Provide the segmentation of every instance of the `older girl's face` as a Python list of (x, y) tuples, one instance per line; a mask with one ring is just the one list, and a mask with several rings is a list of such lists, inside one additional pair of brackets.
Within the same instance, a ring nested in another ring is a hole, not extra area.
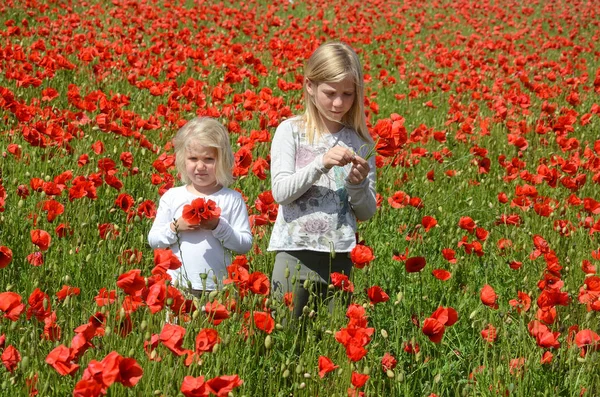
[(315, 83), (307, 79), (306, 84), (307, 90), (309, 94), (313, 99), (318, 110), (323, 117), (323, 120), (330, 133), (335, 133), (343, 128), (341, 121), (346, 114), (352, 107), (354, 103), (356, 95), (356, 88), (352, 76), (348, 75), (339, 82), (329, 82)]
[(222, 186), (217, 182), (216, 173), (216, 169), (218, 157), (217, 148), (205, 146), (197, 142), (192, 141), (188, 143), (185, 152), (185, 170), (188, 177), (191, 181), (191, 184), (196, 192), (201, 195), (210, 195), (220, 190)]

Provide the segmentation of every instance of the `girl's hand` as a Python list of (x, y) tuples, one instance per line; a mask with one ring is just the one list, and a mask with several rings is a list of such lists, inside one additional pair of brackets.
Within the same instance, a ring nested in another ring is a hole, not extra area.
[(202, 229), (209, 230), (213, 230), (217, 227), (219, 223), (220, 217), (216, 217), (218, 218), (213, 218), (208, 220), (204, 220), (197, 226)]
[(348, 175), (347, 180), (350, 184), (359, 184), (367, 177), (370, 170), (370, 167), (367, 161), (359, 156), (354, 156), (354, 159), (352, 161), (353, 165)]
[(349, 163), (353, 162), (355, 155), (352, 151), (346, 148), (339, 146), (333, 146), (323, 157), (323, 163), (326, 169), (330, 169), (334, 166), (344, 166)]
[(200, 227), (200, 225), (193, 225), (189, 224), (186, 220), (184, 220), (182, 216), (178, 219), (170, 223), (170, 227), (173, 232), (183, 232), (193, 230), (198, 230)]

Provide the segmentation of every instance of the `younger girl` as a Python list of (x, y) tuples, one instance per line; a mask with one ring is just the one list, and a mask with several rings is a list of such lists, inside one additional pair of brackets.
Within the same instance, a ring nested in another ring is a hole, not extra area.
[[(204, 291), (217, 289), (219, 283), (227, 273), (226, 267), (231, 263), (231, 251), (242, 254), (249, 251), (252, 245), (252, 239), (246, 206), (241, 194), (226, 187), (233, 181), (232, 170), (234, 160), (227, 131), (223, 125), (211, 118), (195, 118), (187, 123), (177, 132), (174, 141), (177, 168), (185, 185), (169, 189), (161, 198), (155, 219), (148, 237), (151, 248), (170, 248), (183, 264), (178, 270), (168, 270), (174, 281), (178, 281), (180, 288), (186, 288), (191, 285), (192, 293), (198, 295)], [(214, 201), (221, 210), (220, 217), (209, 221), (204, 221), (197, 225), (191, 225), (182, 218), (182, 212), (185, 205), (199, 197)]]
[(362, 66), (356, 53), (347, 44), (332, 42), (321, 46), (312, 54), (305, 67), (304, 92), (306, 110), (302, 116), (286, 120), (279, 125), (273, 138), (271, 150), (272, 194), (280, 206), (268, 249), (277, 252), (272, 279), (274, 293), (281, 296), (293, 292), (294, 315), (300, 317), (311, 295), (302, 285), (307, 278), (317, 285), (316, 292), (321, 299), (325, 299), (332, 271), (349, 275), (352, 265), (349, 254), (356, 244), (356, 221), (370, 219), (376, 211), (375, 168), (374, 158), (364, 160), (374, 146), (365, 122)]

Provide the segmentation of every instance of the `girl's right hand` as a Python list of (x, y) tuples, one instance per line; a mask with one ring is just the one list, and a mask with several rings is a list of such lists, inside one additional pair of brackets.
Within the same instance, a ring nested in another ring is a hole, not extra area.
[(200, 225), (192, 225), (190, 224), (181, 217), (178, 219), (170, 223), (170, 227), (173, 232), (181, 232), (185, 231), (196, 230), (200, 228)]
[(330, 169), (334, 166), (344, 166), (350, 163), (352, 163), (355, 158), (355, 155), (350, 149), (339, 146), (333, 146), (323, 157), (323, 163), (326, 169)]

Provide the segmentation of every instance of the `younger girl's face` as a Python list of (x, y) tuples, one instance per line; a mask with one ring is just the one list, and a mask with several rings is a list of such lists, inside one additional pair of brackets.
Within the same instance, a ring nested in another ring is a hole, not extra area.
[(356, 96), (356, 88), (352, 76), (348, 75), (339, 82), (323, 82), (317, 84), (309, 80), (306, 81), (308, 94), (312, 96), (319, 111), (323, 117), (323, 120), (330, 133), (335, 133), (343, 128), (341, 121), (344, 116), (352, 107)]
[(216, 168), (218, 155), (217, 148), (205, 146), (197, 142), (191, 141), (187, 146), (185, 152), (185, 170), (188, 177), (191, 181), (193, 187), (197, 193), (204, 195), (209, 195), (214, 193), (221, 189), (221, 185), (217, 183), (216, 174)]

